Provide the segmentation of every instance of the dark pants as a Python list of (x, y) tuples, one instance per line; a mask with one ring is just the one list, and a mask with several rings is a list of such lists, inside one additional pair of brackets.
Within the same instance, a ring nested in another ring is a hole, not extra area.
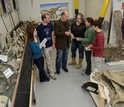
[(36, 59), (34, 59), (34, 62), (39, 70), (39, 73), (40, 81), (45, 81), (47, 78), (47, 76), (44, 69), (44, 59), (42, 55), (40, 58)]
[(79, 58), (82, 58), (83, 60), (84, 56), (84, 45), (83, 47), (82, 42), (77, 41), (73, 41), (71, 47), (72, 57), (76, 57), (76, 50), (79, 49)]
[(61, 66), (61, 64), (63, 69), (66, 68), (67, 68), (67, 64), (68, 54), (69, 47), (67, 45), (66, 49), (62, 50), (57, 50), (56, 63), (56, 69), (59, 70), (60, 70)]
[(91, 57), (92, 51), (89, 51), (85, 50), (86, 61), (87, 63), (86, 72), (85, 73), (89, 75), (90, 75), (92, 70), (91, 69), (91, 65), (92, 67), (91, 62)]

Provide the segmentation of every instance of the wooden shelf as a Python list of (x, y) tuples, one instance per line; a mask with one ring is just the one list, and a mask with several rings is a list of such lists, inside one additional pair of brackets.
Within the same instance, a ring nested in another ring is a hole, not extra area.
[(24, 51), (22, 56), (20, 65), (19, 69), (19, 73), (17, 77), (16, 84), (14, 90), (12, 99), (12, 103), (11, 107), (14, 107), (15, 100), (18, 86), (20, 77), (21, 69), (22, 69), (22, 65), (24, 58), (25, 49), (27, 42), (27, 38), (26, 38), (24, 47)]

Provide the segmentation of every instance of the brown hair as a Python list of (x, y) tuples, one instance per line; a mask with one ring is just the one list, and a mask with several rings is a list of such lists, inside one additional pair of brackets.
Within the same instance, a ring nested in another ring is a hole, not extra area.
[(92, 26), (93, 20), (94, 22), (93, 18), (89, 17), (86, 18), (86, 19)]
[(27, 26), (27, 30), (28, 40), (30, 40), (34, 41), (34, 35), (33, 34), (37, 26), (36, 24), (32, 24), (34, 25), (29, 25)]
[(79, 16), (80, 16), (82, 21), (85, 19), (83, 19), (84, 15), (82, 13), (78, 13), (76, 16), (76, 17)]
[(96, 20), (91, 24), (94, 25), (95, 27), (99, 26), (98, 27), (100, 30), (102, 26), (102, 24), (100, 20)]
[(47, 16), (49, 16), (49, 13), (45, 13), (41, 15), (42, 22), (46, 17)]

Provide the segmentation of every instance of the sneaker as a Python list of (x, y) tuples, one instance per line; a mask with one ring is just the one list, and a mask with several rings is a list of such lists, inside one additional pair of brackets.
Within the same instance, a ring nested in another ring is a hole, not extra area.
[(54, 76), (49, 75), (52, 80), (56, 80), (57, 78)]
[(64, 68), (62, 69), (66, 72), (68, 72), (70, 71), (66, 68)]

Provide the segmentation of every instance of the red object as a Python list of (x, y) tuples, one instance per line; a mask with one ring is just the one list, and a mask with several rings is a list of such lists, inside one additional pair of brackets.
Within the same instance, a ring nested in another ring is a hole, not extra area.
[(124, 10), (124, 1), (122, 4), (122, 10)]
[(92, 45), (92, 46), (89, 48), (93, 50), (93, 56), (96, 57), (103, 57), (104, 47), (104, 35), (102, 31), (101, 32), (97, 32), (96, 36)]

